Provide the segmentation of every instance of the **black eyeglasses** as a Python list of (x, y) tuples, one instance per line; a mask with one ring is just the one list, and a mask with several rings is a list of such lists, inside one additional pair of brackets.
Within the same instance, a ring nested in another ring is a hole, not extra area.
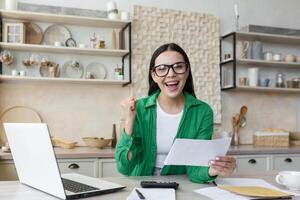
[(158, 65), (153, 67), (152, 69), (158, 77), (162, 77), (166, 76), (169, 72), (170, 68), (177, 74), (183, 74), (187, 71), (188, 67), (188, 64), (184, 62), (178, 62), (171, 65), (163, 64)]

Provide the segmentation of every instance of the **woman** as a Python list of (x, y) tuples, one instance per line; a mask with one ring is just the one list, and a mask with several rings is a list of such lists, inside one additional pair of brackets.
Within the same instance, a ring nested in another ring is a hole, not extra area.
[[(195, 98), (194, 88), (189, 60), (183, 49), (176, 44), (171, 43), (163, 45), (156, 50), (153, 55), (150, 62), (149, 77), (149, 86), (148, 97), (136, 101), (134, 98), (127, 99), (121, 103), (126, 113), (126, 123), (119, 142), (117, 145), (115, 155), (118, 171), (125, 175), (134, 176), (158, 175), (181, 174), (187, 174), (189, 178), (192, 182), (203, 183), (210, 182), (218, 175), (226, 176), (231, 174), (235, 167), (235, 159), (227, 156), (217, 158), (210, 162), (210, 167), (198, 166), (164, 166), (163, 163), (170, 149), (175, 138), (204, 139), (208, 140), (211, 139), (213, 130), (213, 113), (211, 108), (205, 103)], [(206, 152), (199, 152), (199, 157), (202, 153)]]

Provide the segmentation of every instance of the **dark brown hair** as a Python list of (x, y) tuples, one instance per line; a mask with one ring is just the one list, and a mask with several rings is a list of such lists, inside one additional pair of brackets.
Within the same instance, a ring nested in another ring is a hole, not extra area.
[(149, 96), (158, 90), (159, 90), (157, 83), (155, 83), (151, 75), (152, 72), (155, 65), (155, 61), (158, 56), (162, 53), (166, 51), (175, 51), (179, 53), (183, 56), (184, 60), (187, 64), (188, 66), (189, 74), (186, 81), (185, 85), (183, 89), (184, 92), (187, 92), (195, 97), (196, 97), (194, 90), (193, 80), (191, 71), (190, 64), (188, 57), (184, 50), (178, 45), (174, 43), (168, 43), (161, 46), (157, 49), (154, 52), (150, 61), (149, 72), (148, 78), (149, 82), (149, 87), (148, 94)]

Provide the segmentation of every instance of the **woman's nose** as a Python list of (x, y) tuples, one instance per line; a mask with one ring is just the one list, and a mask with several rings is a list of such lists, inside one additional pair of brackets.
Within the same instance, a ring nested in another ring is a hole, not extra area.
[(171, 67), (168, 72), (167, 76), (170, 77), (174, 77), (176, 74), (173, 68)]

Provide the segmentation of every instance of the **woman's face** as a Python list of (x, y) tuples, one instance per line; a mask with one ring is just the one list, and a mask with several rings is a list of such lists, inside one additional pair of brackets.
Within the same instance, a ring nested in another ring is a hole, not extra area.
[[(182, 93), (184, 87), (189, 73), (188, 67), (185, 63), (183, 56), (179, 53), (175, 51), (165, 51), (158, 56), (155, 61), (155, 71), (152, 71), (151, 74), (153, 79), (158, 85), (161, 91), (161, 94), (167, 97), (171, 98), (175, 98), (179, 97)], [(169, 66), (173, 66), (173, 68), (171, 67)]]

